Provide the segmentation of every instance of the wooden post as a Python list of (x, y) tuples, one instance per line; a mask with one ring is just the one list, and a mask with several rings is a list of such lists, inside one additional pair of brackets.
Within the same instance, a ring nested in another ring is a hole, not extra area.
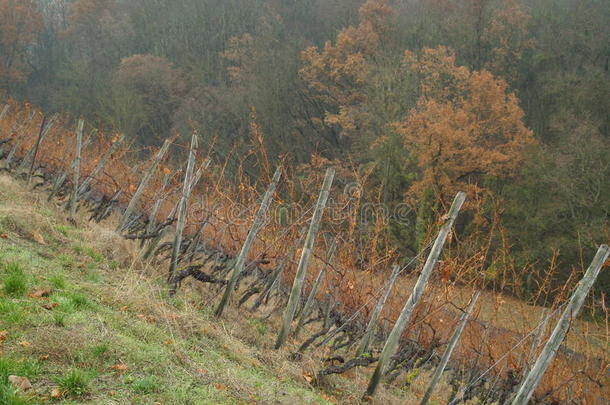
[(545, 346), (533, 367), (523, 382), (511, 405), (526, 405), (530, 399), (541, 380), (546, 370), (555, 356), (568, 331), (571, 324), (577, 316), (584, 302), (598, 275), (610, 254), (610, 248), (606, 245), (601, 245), (584, 276), (578, 284), (563, 313)]
[(215, 316), (221, 316), (229, 302), (231, 295), (244, 268), (245, 262), (250, 249), (255, 239), (258, 232), (262, 226), (264, 219), (272, 200), (273, 195), (281, 176), (281, 168), (278, 167), (275, 172), (272, 181), (265, 194), (250, 230), (237, 258), (236, 259), (231, 278), (225, 289), (222, 299), (215, 312)]
[(377, 302), (366, 328), (364, 335), (362, 338), (356, 351), (356, 358), (367, 352), (371, 341), (378, 318), (392, 290), (394, 284), (402, 268), (396, 264), (393, 268), (391, 276), (386, 286), (383, 294)]
[(10, 169), (10, 165), (20, 143), (22, 139), (28, 131), (33, 120), (35, 115), (34, 109), (31, 113), (29, 118), (25, 121), (19, 134), (15, 138), (14, 144), (8, 155), (6, 159), (6, 165), (7, 169)]
[(336, 242), (334, 239), (329, 250), (327, 257), (327, 263), (324, 264), (313, 284), (312, 288), (303, 308), (301, 311), (297, 325), (294, 331), (294, 337), (297, 338), (301, 329), (310, 313), (317, 295), (320, 285), (325, 276), (327, 267), (331, 262), (335, 252), (336, 248)]
[(301, 297), (302, 288), (310, 258), (312, 250), (314, 246), (316, 236), (327, 201), (330, 193), (330, 189), (334, 178), (335, 172), (334, 168), (328, 168), (325, 177), (305, 241), (289, 298), (283, 317), (282, 326), (275, 345), (275, 349), (279, 349), (287, 340), (291, 324)]
[(10, 107), (10, 105), (9, 104), (5, 104), (1, 112), (0, 113), (0, 124), (4, 118), (4, 117), (7, 113)]
[(79, 186), (80, 168), (81, 159), (82, 139), (84, 123), (84, 120), (80, 119), (78, 123), (76, 135), (76, 150), (74, 170), (73, 185), (73, 191), (70, 204), (70, 218), (73, 219), (76, 213), (77, 207), (77, 198)]
[(174, 276), (181, 247), (182, 237), (183, 231), (186, 224), (187, 208), (188, 201), (191, 190), (191, 183), (196, 159), (198, 144), (198, 136), (196, 132), (193, 132), (190, 146), (189, 153), (183, 186), (182, 194), (178, 204), (177, 213), (178, 215), (174, 240), (169, 270), (169, 280), (171, 284), (170, 295), (174, 292), (177, 285), (177, 280)]
[(532, 360), (536, 354), (537, 351), (542, 341), (542, 339), (546, 331), (549, 318), (549, 313), (550, 311), (545, 307), (542, 312), (542, 316), (535, 335), (530, 348), (529, 352), (526, 357), (524, 363), (522, 372), (522, 376), (525, 377), (529, 371), (532, 364)]
[(444, 353), (434, 373), (428, 388), (420, 404), (421, 405), (427, 405), (428, 402), (435, 388), (439, 381), (452, 353), (456, 346), (467, 323), (469, 317), (480, 295), (480, 291), (476, 291), (471, 299), (467, 309), (462, 315), (458, 325), (452, 336)]
[(466, 198), (465, 192), (459, 192), (455, 198), (449, 211), (446, 222), (443, 225), (432, 247), (425, 264), (409, 298), (406, 303), (385, 344), (379, 359), (377, 366), (364, 396), (372, 396), (375, 392), (380, 381), (386, 370), (387, 365), (390, 359), (395, 353), (404, 329), (421, 297), (428, 280), (436, 264), (447, 237), (460, 210)]
[(19, 166), (19, 170), (24, 170), (31, 164), (31, 160), (35, 160), (34, 156), (37, 152), (39, 146), (42, 142), (55, 124), (56, 116), (54, 116), (49, 120), (47, 120), (47, 116), (43, 115), (43, 119), (37, 140), (37, 141), (24, 157), (21, 162)]
[(125, 136), (121, 135), (110, 147), (100, 160), (99, 162), (92, 172), (85, 178), (80, 186), (79, 185), (78, 196), (82, 195), (90, 184), (95, 178), (104, 168), (111, 156), (116, 150), (119, 144), (124, 140)]
[(161, 205), (165, 198), (163, 194), (169, 183), (169, 175), (165, 174), (164, 176), (162, 189), (158, 191), (157, 197), (150, 215), (149, 217), (149, 221), (146, 228), (146, 234), (151, 234), (156, 226), (156, 219), (158, 211)]
[(126, 225), (128, 221), (130, 216), (135, 209), (136, 205), (149, 182), (157, 167), (163, 158), (167, 151), (170, 145), (170, 139), (166, 139), (163, 145), (160, 149), (155, 157), (151, 166), (146, 174), (139, 184), (127, 207), (120, 221), (117, 231), (121, 232)]
[(36, 159), (39, 147), (43, 137), (43, 133), (47, 119), (47, 115), (44, 115), (41, 124), (39, 133), (36, 144), (34, 146), (33, 156), (31, 165), (29, 171), (28, 170), (27, 183), (29, 184), (31, 180), (33, 173)]

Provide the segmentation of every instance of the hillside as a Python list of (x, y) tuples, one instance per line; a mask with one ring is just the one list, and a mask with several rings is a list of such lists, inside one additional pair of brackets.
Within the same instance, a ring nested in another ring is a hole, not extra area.
[[(28, 191), (21, 182), (2, 174), (0, 180), (0, 403), (7, 405), (44, 403), (143, 404), (329, 403), (330, 397), (310, 385), (303, 376), (308, 368), (307, 360), (297, 364), (286, 360), (285, 353), (269, 350), (270, 331), (265, 322), (254, 319), (238, 322), (236, 313), (231, 314), (232, 321), (210, 320), (210, 309), (194, 291), (168, 300), (162, 270), (141, 264), (135, 244), (126, 242), (106, 225), (98, 226), (79, 218), (77, 228), (68, 222), (62, 209), (46, 201), (46, 194)], [(27, 377), (33, 387), (24, 394), (13, 395), (8, 379), (10, 375)]]

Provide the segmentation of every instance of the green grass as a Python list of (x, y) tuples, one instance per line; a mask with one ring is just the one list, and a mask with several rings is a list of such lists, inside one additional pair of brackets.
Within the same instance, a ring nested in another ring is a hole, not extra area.
[(3, 284), (3, 290), (5, 294), (9, 296), (16, 297), (23, 295), (27, 292), (27, 278), (21, 265), (17, 263), (9, 263), (2, 266), (4, 274), (2, 278)]
[(91, 379), (91, 375), (83, 370), (77, 369), (73, 369), (61, 376), (56, 379), (56, 382), (62, 391), (69, 395), (74, 397), (78, 397), (88, 393), (90, 388), (89, 387)]
[(139, 394), (147, 394), (152, 393), (159, 390), (160, 388), (154, 376), (147, 376), (134, 382), (131, 387), (132, 391)]
[[(12, 233), (9, 239), (0, 239), (0, 329), (9, 332), (0, 359), (0, 405), (52, 403), (65, 404), (88, 403), (98, 404), (119, 403), (179, 405), (184, 404), (240, 404), (257, 400), (271, 402), (279, 398), (288, 403), (326, 403), (319, 393), (300, 380), (298, 373), (290, 377), (259, 362), (264, 353), (222, 331), (206, 309), (200, 309), (200, 296), (184, 294), (168, 300), (164, 277), (151, 278), (122, 267), (125, 258), (106, 257), (99, 252), (108, 251), (87, 238), (86, 225), (76, 228), (66, 224), (64, 215), (49, 206), (41, 212), (51, 224), (49, 234), (62, 236), (46, 238), (46, 245), (40, 245), (27, 237), (34, 231), (43, 233), (25, 212), (9, 220), (0, 221)], [(263, 320), (239, 323), (239, 328), (248, 328), (244, 335), (261, 337), (269, 335), (268, 326)], [(26, 394), (18, 394), (8, 382), (8, 375), (26, 376), (35, 387)], [(0, 194), (0, 213), (14, 204), (24, 205), (18, 200), (24, 193), (17, 193), (10, 201)], [(47, 286), (53, 290), (48, 298), (34, 298), (27, 295), (28, 291)], [(59, 389), (63, 395), (60, 400), (48, 401), (51, 389)], [(174, 313), (184, 318), (185, 327), (171, 319), (163, 316)], [(123, 371), (114, 369), (116, 364), (126, 364), (129, 368)], [(217, 330), (210, 336), (205, 328)]]

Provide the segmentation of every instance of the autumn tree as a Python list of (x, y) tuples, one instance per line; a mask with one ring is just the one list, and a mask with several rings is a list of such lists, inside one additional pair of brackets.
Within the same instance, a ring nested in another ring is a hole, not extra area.
[(302, 54), (304, 65), (300, 72), (300, 76), (307, 86), (312, 108), (317, 114), (310, 119), (310, 124), (334, 147), (353, 144), (356, 138), (367, 132), (371, 132), (372, 117), (367, 107), (367, 88), (370, 84), (377, 63), (382, 56), (384, 47), (388, 44), (388, 33), (392, 29), (395, 13), (386, 0), (368, 0), (359, 10), (359, 25), (351, 26), (340, 31), (334, 44), (330, 41), (326, 42), (323, 48), (309, 47)]
[(0, 55), (2, 55), (0, 62), (0, 87), (8, 90), (12, 83), (19, 83), (23, 82), (27, 79), (30, 68), (28, 64), (28, 47), (37, 37), (42, 28), (42, 17), (35, 0), (0, 0)]
[(495, 77), (488, 71), (474, 71), (462, 66), (457, 66), (454, 52), (444, 47), (425, 49), (419, 56), (407, 50), (404, 61), (420, 79), (420, 98), (417, 104), (397, 126), (397, 131), (403, 136), (408, 149), (416, 157), (421, 173), (420, 179), (412, 185), (410, 192), (414, 198), (421, 197), (427, 189), (431, 189), (445, 202), (459, 189), (466, 189), (478, 193), (485, 188), (484, 180), (489, 177), (506, 179), (512, 176), (523, 163), (526, 148), (534, 143), (533, 133), (523, 124), (524, 113), (515, 94), (508, 91), (506, 81)]
[(145, 120), (134, 130), (143, 143), (153, 143), (156, 137), (166, 137), (172, 127), (174, 114), (188, 91), (188, 86), (185, 74), (164, 58), (151, 55), (135, 55), (123, 59), (113, 77), (113, 84), (130, 97), (137, 106), (144, 111)]

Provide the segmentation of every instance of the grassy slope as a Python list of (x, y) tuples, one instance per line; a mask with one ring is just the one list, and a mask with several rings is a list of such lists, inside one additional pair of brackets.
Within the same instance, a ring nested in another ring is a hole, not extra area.
[[(4, 175), (0, 176), (0, 331), (9, 332), (0, 347), (0, 403), (7, 405), (51, 401), (58, 403), (135, 404), (302, 403), (327, 403), (330, 398), (308, 385), (302, 375), (302, 369), (283, 359), (287, 356), (256, 347), (258, 343), (272, 340), (273, 336), (263, 322), (251, 320), (237, 324), (212, 321), (209, 308), (195, 295), (184, 293), (174, 300), (168, 300), (164, 292), (164, 280), (152, 270), (137, 265), (124, 241), (108, 230), (82, 221), (77, 229), (68, 224), (60, 208), (45, 202), (43, 194), (27, 192), (22, 184)], [(6, 377), (10, 375), (26, 376), (34, 386), (27, 395), (14, 395)], [(33, 298), (28, 295), (41, 286), (52, 290), (49, 298)], [(49, 398), (54, 387), (62, 392), (61, 399)], [(59, 304), (50, 310), (42, 307), (49, 304)]]

